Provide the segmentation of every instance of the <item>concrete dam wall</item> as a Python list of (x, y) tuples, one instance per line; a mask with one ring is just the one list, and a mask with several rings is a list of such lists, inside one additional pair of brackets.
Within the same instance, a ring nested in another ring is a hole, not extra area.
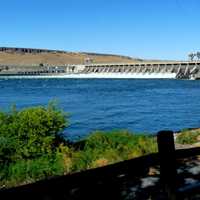
[[(170, 77), (168, 78), (185, 79), (195, 79), (199, 78), (200, 72), (200, 62), (198, 61), (188, 61), (184, 62), (169, 62), (143, 63), (145, 62), (129, 64), (124, 63), (102, 64), (92, 64), (83, 66), (82, 65), (80, 70), (76, 70), (79, 72), (86, 74), (100, 75), (100, 74), (105, 76), (110, 74), (111, 75), (117, 75), (120, 79), (120, 75), (122, 77), (136, 77), (143, 78), (147, 77), (158, 78), (165, 78)], [(78, 66), (74, 66), (74, 67), (78, 69)]]
[(19, 75), (28, 76), (26, 75), (33, 76), (38, 76), (38, 78), (41, 76), (49, 76), (53, 78), (55, 77), (66, 78), (163, 78), (186, 79), (200, 79), (200, 61), (178, 61), (170, 62), (149, 62), (127, 63), (115, 63), (93, 64), (75, 65), (53, 66), (22, 66), (0, 65), (0, 76), (7, 76), (5, 75), (14, 76)]

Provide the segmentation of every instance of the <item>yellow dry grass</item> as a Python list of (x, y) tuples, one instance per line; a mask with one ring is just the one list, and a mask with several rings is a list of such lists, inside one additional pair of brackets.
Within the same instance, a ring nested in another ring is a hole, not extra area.
[(0, 64), (8, 64), (27, 65), (31, 65), (43, 63), (44, 64), (56, 65), (73, 64), (80, 64), (84, 63), (85, 59), (89, 57), (90, 58), (92, 59), (94, 63), (105, 63), (120, 62), (124, 62), (128, 63), (132, 62), (136, 62), (136, 60), (127, 58), (125, 57), (109, 55), (89, 55), (85, 53), (40, 53), (36, 54), (32, 53), (18, 53), (4, 52), (0, 52)]

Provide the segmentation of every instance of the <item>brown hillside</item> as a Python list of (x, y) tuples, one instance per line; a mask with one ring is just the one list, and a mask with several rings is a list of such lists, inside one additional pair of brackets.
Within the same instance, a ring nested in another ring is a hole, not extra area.
[(86, 58), (88, 58), (92, 59), (94, 63), (101, 63), (120, 62), (135, 62), (138, 60), (123, 56), (111, 55), (102, 54), (84, 53), (72, 53), (68, 52), (64, 53), (53, 52), (43, 53), (28, 53), (8, 52), (0, 52), (0, 64), (30, 65), (41, 64), (39, 63), (56, 65), (73, 64), (83, 64)]

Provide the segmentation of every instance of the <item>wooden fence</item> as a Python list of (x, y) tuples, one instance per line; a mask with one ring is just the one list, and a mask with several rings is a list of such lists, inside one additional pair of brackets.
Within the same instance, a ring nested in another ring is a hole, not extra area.
[(17, 187), (8, 189), (2, 189), (0, 192), (0, 199), (20, 199), (49, 200), (60, 199), (62, 200), (67, 199), (71, 200), (82, 199), (90, 200), (111, 199), (115, 200), (122, 199), (120, 192), (121, 184), (124, 180), (133, 180), (148, 174), (150, 167), (155, 166), (159, 166), (160, 170), (160, 181), (162, 188), (162, 199), (169, 199), (171, 200), (188, 198), (195, 193), (199, 193), (200, 185), (198, 183), (184, 187), (179, 187), (177, 171), (177, 159), (182, 159), (194, 156), (200, 155), (200, 148), (196, 148), (175, 150), (173, 131), (162, 131), (157, 134), (158, 148), (159, 152), (157, 153), (148, 155), (114, 164), (81, 172), (53, 178), (46, 180), (39, 181), (35, 183)]

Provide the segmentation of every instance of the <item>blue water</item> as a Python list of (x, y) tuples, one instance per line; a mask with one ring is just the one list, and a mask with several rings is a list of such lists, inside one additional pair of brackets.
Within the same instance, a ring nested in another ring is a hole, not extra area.
[(0, 79), (0, 109), (7, 110), (12, 104), (16, 104), (18, 109), (30, 106), (43, 105), (47, 105), (50, 100), (57, 99), (61, 108), (70, 114), (70, 127), (66, 129), (66, 134), (72, 138), (76, 138), (84, 136), (95, 130), (127, 129), (137, 132), (144, 132), (155, 133), (162, 129), (179, 130), (185, 128), (200, 127), (200, 81), (168, 80), (108, 80), (100, 79), (102, 80), (60, 79), (35, 79), (37, 80), (28, 79), (6, 80)]

